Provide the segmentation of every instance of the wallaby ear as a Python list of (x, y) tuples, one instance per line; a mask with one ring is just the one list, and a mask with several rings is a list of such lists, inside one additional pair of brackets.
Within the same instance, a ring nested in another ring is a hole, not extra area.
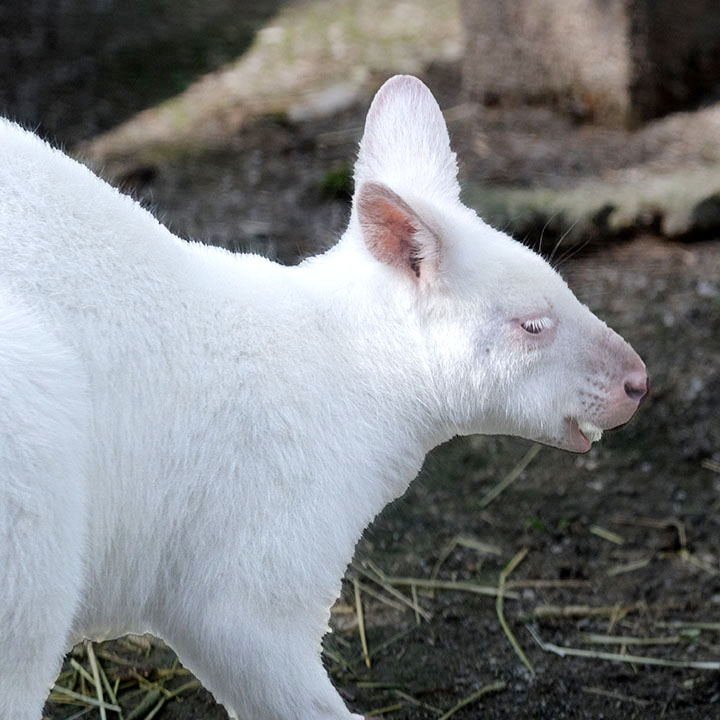
[(361, 183), (375, 181), (387, 184), (401, 191), (406, 188), (416, 194), (457, 201), (459, 195), (456, 155), (451, 149), (446, 124), (438, 105), (429, 89), (416, 77), (399, 75), (391, 78), (378, 90), (368, 113), (354, 174), (355, 186), (359, 187)]
[(440, 251), (440, 234), (418, 215), (403, 199), (384, 184), (375, 182), (369, 182), (361, 185), (356, 195), (356, 209), (364, 242), (374, 257), (380, 262), (397, 268), (416, 279), (431, 275), (437, 268)]

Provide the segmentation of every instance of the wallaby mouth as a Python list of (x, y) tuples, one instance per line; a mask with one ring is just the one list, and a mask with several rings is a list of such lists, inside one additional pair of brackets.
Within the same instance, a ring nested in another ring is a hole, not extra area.
[(599, 441), (602, 437), (603, 433), (603, 429), (587, 420), (579, 419), (576, 423), (581, 434), (591, 443)]
[(566, 418), (565, 422), (566, 434), (564, 440), (565, 442), (562, 448), (573, 452), (584, 453), (589, 451), (593, 442), (598, 442), (601, 438), (604, 430), (588, 420), (573, 418)]

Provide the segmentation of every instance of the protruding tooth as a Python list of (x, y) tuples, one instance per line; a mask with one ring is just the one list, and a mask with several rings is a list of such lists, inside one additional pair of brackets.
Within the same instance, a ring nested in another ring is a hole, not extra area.
[(590, 442), (596, 442), (601, 439), (603, 432), (601, 428), (586, 420), (579, 420), (578, 425), (580, 429)]

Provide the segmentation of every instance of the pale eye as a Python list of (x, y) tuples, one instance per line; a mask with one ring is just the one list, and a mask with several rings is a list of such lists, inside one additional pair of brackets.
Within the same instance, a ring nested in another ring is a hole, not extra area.
[(526, 320), (521, 323), (521, 327), (530, 334), (536, 335), (541, 333), (552, 326), (552, 320), (547, 317), (539, 317)]

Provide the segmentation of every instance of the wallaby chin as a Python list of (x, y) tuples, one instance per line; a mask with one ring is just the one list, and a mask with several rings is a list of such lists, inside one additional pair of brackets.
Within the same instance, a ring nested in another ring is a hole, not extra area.
[(576, 452), (586, 451), (605, 429), (628, 421), (647, 391), (646, 369), (635, 353), (576, 300), (565, 284), (541, 258), (488, 226), (460, 204), (455, 161), (442, 115), (429, 90), (415, 77), (391, 78), (378, 93), (367, 120), (355, 173), (357, 190), (348, 229), (336, 249), (293, 268), (182, 242), (133, 202), (36, 137), (8, 121), (0, 121), (0, 512), (0, 567), (5, 570), (0, 599), (3, 652), (0, 658), (0, 718), (38, 720), (70, 637), (150, 630), (166, 639), (230, 712), (252, 720), (347, 720), (352, 717), (321, 667), (320, 643), (344, 570), (365, 527), (385, 504), (403, 493), (421, 466), (426, 452), (458, 431), (518, 434)]

